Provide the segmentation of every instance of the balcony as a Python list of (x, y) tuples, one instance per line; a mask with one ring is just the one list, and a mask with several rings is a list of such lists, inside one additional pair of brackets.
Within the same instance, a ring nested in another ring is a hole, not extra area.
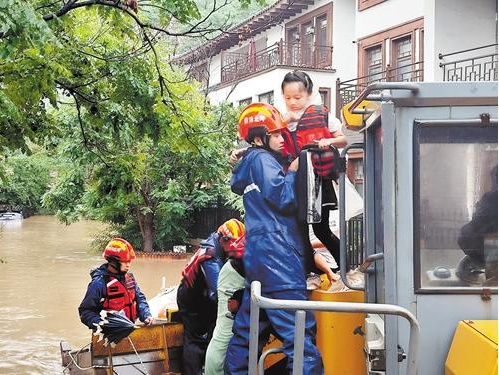
[(297, 43), (289, 43), (281, 41), (273, 45), (257, 52), (252, 52), (251, 47), (247, 53), (225, 53), (222, 58), (221, 79), (221, 84), (225, 84), (240, 80), (249, 76), (277, 67), (309, 68), (314, 69), (333, 70), (331, 66), (332, 52), (332, 46), (309, 45), (304, 45)]
[[(445, 54), (439, 54), (440, 61), (439, 65), (442, 69), (442, 75), (443, 81), (498, 81), (497, 68), (498, 64), (497, 43), (484, 46)], [(410, 81), (412, 82), (423, 81), (424, 77), (423, 75), (424, 65), (423, 61), (395, 68), (388, 67), (383, 71), (341, 82), (338, 80), (336, 83), (336, 115), (340, 117), (340, 112), (342, 107), (349, 102), (355, 99), (370, 83), (388, 81)]]
[(455, 52), (446, 54), (439, 54), (440, 63), (439, 65), (443, 71), (443, 81), (498, 81), (497, 70), (498, 59), (497, 50), (497, 43), (484, 46)]
[(414, 82), (423, 81), (424, 61), (413, 63), (392, 68), (389, 66), (383, 71), (374, 73), (364, 76), (341, 82), (337, 79), (336, 86), (336, 115), (339, 119), (341, 109), (344, 105), (354, 100), (369, 84), (377, 82)]

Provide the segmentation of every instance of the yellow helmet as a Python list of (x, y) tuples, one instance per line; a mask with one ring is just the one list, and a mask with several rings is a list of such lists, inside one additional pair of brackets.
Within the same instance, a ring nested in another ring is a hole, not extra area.
[(245, 242), (245, 228), (244, 224), (240, 221), (236, 219), (230, 219), (222, 224), (217, 231), (221, 240), (227, 243), (225, 250), (227, 251), (229, 255), (235, 258), (241, 258), (244, 252)]
[(233, 219), (228, 220), (221, 225), (219, 227), (217, 231), (222, 238), (227, 241), (231, 239), (236, 239), (244, 235), (245, 231), (245, 227), (242, 222), (238, 220), (233, 218)]

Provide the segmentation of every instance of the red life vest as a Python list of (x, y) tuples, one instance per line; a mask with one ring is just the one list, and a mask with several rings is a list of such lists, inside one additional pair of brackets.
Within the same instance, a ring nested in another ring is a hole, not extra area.
[[(325, 107), (318, 105), (312, 105), (307, 107), (299, 120), (295, 134), (288, 132), (283, 132), (283, 136), (285, 145), (284, 150), (285, 154), (290, 155), (294, 158), (298, 156), (299, 152), (308, 146), (316, 145), (316, 141), (325, 138), (331, 138), (332, 136), (328, 127), (328, 112)], [(321, 176), (334, 178), (331, 171), (334, 169), (334, 154), (332, 151), (312, 152), (312, 163), (316, 174)]]
[[(182, 276), (186, 283), (186, 286), (192, 288), (194, 285), (195, 278), (198, 273), (200, 268), (200, 264), (204, 261), (213, 257), (213, 253), (212, 248), (200, 247), (190, 259), (188, 263), (185, 267), (182, 272)], [(211, 250), (212, 251), (206, 251)]]
[(306, 146), (318, 144), (314, 142), (324, 138), (332, 138), (331, 134), (328, 128), (328, 112), (325, 107), (317, 105), (312, 105), (307, 107), (298, 122), (296, 134), (296, 140), (299, 151), (301, 150)]
[(106, 310), (124, 311), (126, 316), (133, 322), (137, 319), (137, 314), (135, 294), (135, 287), (136, 283), (132, 274), (128, 273), (125, 276), (125, 286), (119, 280), (112, 276), (110, 278), (106, 286), (106, 298), (103, 304), (103, 308)]

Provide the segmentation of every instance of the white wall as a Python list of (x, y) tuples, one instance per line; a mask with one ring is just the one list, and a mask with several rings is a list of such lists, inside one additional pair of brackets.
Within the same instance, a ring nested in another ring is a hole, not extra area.
[(335, 0), (333, 6), (333, 68), (336, 69), (337, 76), (343, 81), (355, 78), (357, 75), (357, 48), (355, 43), (356, 15), (357, 2), (349, 0)]
[(356, 28), (355, 32), (356, 38), (360, 38), (388, 29), (406, 22), (411, 21), (424, 15), (424, 0), (388, 0), (376, 6), (373, 6), (357, 13), (357, 17), (355, 26)]
[(253, 102), (258, 100), (258, 95), (271, 91), (274, 91), (275, 99), (281, 92), (276, 92), (276, 89), (280, 86), (283, 76), (281, 69), (276, 69), (263, 74), (249, 78), (241, 82), (228, 86), (226, 86), (218, 90), (210, 92), (208, 96), (209, 96), (211, 104), (217, 104), (224, 101), (227, 101), (237, 105), (239, 101), (251, 97)]
[[(428, 4), (426, 8), (430, 8), (429, 14), (432, 18), (425, 19), (425, 80), (442, 80), (442, 70), (439, 66), (438, 53), (445, 54), (495, 43), (496, 27), (496, 5), (495, 0), (427, 0)], [(451, 61), (457, 58), (466, 58), (466, 54), (444, 58), (444, 61)], [(487, 53), (491, 53), (495, 50), (491, 48)], [(430, 35), (429, 31), (435, 31)], [(430, 11), (433, 5), (434, 10)]]
[[(438, 56), (435, 56), (435, 48), (431, 47), (435, 45), (435, 16), (435, 0), (425, 0), (424, 11), (425, 16), (424, 21), (424, 79), (428, 81), (435, 81), (440, 69), (437, 64), (433, 63), (438, 59)], [(440, 81), (442, 75), (440, 74)]]
[(209, 85), (210, 87), (221, 82), (221, 54), (212, 57), (210, 62), (209, 73), (210, 71), (209, 80)]

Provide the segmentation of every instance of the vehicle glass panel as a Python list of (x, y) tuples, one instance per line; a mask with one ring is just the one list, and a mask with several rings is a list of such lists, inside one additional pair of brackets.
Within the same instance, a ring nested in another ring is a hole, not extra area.
[(414, 237), (416, 289), (422, 292), (434, 290), (455, 291), (464, 289), (470, 291), (497, 287), (497, 125), (457, 124), (439, 124), (423, 123), (415, 126), (414, 205)]

